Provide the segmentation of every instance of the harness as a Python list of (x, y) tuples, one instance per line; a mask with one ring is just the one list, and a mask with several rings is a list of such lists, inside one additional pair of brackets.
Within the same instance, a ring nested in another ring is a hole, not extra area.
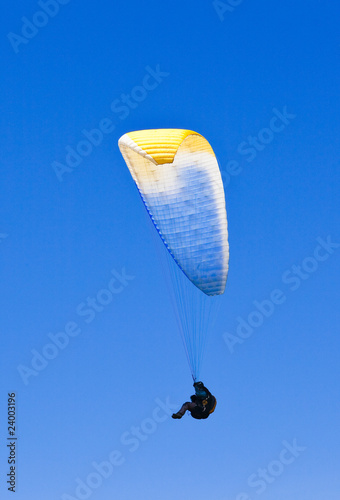
[(209, 415), (213, 413), (216, 407), (217, 402), (215, 396), (211, 395), (202, 400), (197, 399), (197, 407), (192, 410), (191, 412), (191, 416), (196, 419), (205, 419), (209, 417)]

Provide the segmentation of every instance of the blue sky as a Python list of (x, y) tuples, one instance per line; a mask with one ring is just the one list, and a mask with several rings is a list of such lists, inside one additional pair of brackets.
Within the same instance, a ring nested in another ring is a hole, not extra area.
[[(236, 1), (212, 2), (112, 2), (82, 3), (75, 1), (27, 1), (7, 6), (2, 18), (1, 45), (3, 68), (0, 91), (1, 109), (1, 223), (0, 227), (1, 279), (1, 408), (0, 497), (11, 498), (4, 476), (9, 472), (7, 440), (7, 392), (17, 393), (16, 499), (147, 499), (194, 498), (200, 494), (216, 500), (236, 500), (304, 498), (310, 500), (339, 499), (339, 280), (340, 276), (339, 191), (339, 6), (314, 0), (307, 2)], [(201, 377), (218, 398), (216, 413), (203, 423), (188, 416), (175, 422), (168, 415), (192, 393), (191, 379), (169, 298), (156, 259), (143, 206), (117, 146), (118, 137), (131, 130), (168, 127), (193, 129), (206, 137), (216, 152), (224, 180), (230, 235), (230, 274), (216, 323), (208, 343)], [(88, 297), (97, 297), (115, 275), (116, 292), (101, 309), (82, 315)], [(63, 347), (48, 350), (52, 335)], [(93, 147), (81, 141), (92, 130)], [(40, 359), (43, 351), (53, 359)]]

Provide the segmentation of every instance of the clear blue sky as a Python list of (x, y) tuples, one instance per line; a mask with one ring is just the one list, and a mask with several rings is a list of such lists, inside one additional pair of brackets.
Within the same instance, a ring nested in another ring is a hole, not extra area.
[[(306, 2), (239, 1), (137, 2), (45, 2), (46, 15), (36, 1), (26, 0), (3, 8), (1, 33), (2, 73), (0, 88), (1, 111), (1, 306), (0, 497), (13, 498), (7, 490), (7, 392), (17, 392), (17, 500), (88, 498), (95, 499), (190, 499), (202, 496), (216, 500), (292, 499), (338, 500), (340, 491), (339, 304), (340, 257), (339, 164), (339, 5), (313, 0)], [(202, 378), (219, 399), (215, 414), (206, 421), (196, 421), (189, 416), (174, 422), (162, 408), (167, 399), (174, 407), (186, 400), (192, 391), (190, 375), (166, 289), (157, 265), (154, 245), (139, 196), (117, 146), (118, 137), (130, 130), (165, 127), (193, 129), (208, 138), (215, 151), (224, 177), (230, 236), (230, 274), (217, 321), (208, 344)], [(85, 314), (83, 302), (98, 295), (108, 303), (99, 311)], [(129, 278), (114, 281), (117, 293), (110, 297), (101, 291), (123, 267)], [(67, 329), (71, 336), (58, 335), (65, 348), (47, 347), (52, 336)], [(91, 152), (83, 134), (99, 127), (104, 131), (93, 135)], [(111, 460), (114, 465), (97, 472), (94, 464)], [(258, 311), (268, 299), (277, 301), (267, 306), (267, 317)], [(35, 357), (43, 352), (54, 359), (39, 363)], [(77, 478), (91, 485), (91, 489), (77, 488)], [(73, 156), (77, 147), (83, 156)]]

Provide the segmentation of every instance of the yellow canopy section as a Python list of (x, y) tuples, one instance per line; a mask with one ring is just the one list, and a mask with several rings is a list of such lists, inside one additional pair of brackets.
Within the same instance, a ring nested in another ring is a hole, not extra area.
[(200, 136), (201, 135), (191, 130), (175, 129), (151, 129), (149, 130), (144, 130), (132, 132), (126, 134), (137, 146), (153, 159), (155, 163), (159, 165), (161, 164), (172, 163), (179, 147), (185, 138), (190, 135)]

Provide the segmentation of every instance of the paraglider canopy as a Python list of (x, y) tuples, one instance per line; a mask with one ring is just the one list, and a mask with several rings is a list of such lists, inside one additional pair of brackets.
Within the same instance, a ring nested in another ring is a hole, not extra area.
[(227, 224), (223, 184), (215, 155), (208, 141), (199, 134), (190, 130), (174, 129), (157, 129), (132, 132), (123, 135), (119, 140), (119, 147), (135, 182), (151, 218), (165, 245), (180, 268), (192, 283), (208, 295), (223, 294), (225, 287), (228, 269), (228, 255)]

